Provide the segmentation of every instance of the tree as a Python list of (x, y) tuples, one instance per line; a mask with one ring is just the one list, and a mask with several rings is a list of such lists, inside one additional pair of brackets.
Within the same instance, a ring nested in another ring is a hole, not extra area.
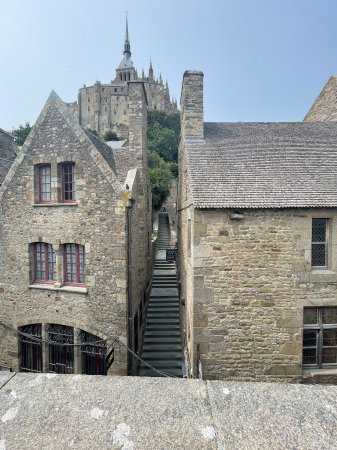
[(24, 143), (32, 128), (29, 122), (26, 122), (25, 125), (20, 124), (18, 128), (12, 128), (12, 132), (10, 133), (14, 136), (14, 141), (18, 146), (22, 146)]
[(103, 135), (104, 142), (105, 141), (118, 141), (119, 139), (117, 135), (114, 131), (111, 130), (107, 130)]
[(178, 167), (177, 163), (178, 155), (178, 149), (180, 130), (180, 118), (179, 113), (169, 114), (162, 111), (154, 110), (148, 112), (148, 160), (149, 172), (152, 194), (152, 204), (155, 209), (159, 209), (166, 199), (169, 194), (172, 180), (178, 176)]

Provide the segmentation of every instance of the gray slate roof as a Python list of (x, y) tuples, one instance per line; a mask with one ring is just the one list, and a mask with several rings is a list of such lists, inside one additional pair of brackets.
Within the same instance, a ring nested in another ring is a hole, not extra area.
[(16, 157), (16, 153), (20, 150), (18, 148), (14, 143), (14, 138), (9, 133), (5, 131), (0, 128), (0, 185), (1, 185)]
[(305, 117), (303, 121), (337, 121), (337, 76), (331, 76), (327, 83)]
[(192, 193), (194, 205), (199, 208), (278, 208), (301, 207), (337, 207), (337, 123), (301, 122), (299, 123), (205, 123), (205, 139), (185, 141)]
[(119, 181), (123, 183), (125, 181), (129, 168), (129, 148), (127, 147), (122, 147), (120, 148), (116, 148), (112, 150), (114, 155), (115, 162), (117, 173), (117, 177)]
[(128, 172), (129, 166), (129, 154), (128, 147), (123, 147), (126, 141), (127, 140), (117, 141), (111, 141), (116, 143), (116, 146), (104, 141), (100, 138), (89, 131), (84, 129), (85, 132), (97, 149), (99, 151), (116, 175), (118, 180), (122, 183), (125, 181)]
[(117, 175), (117, 171), (115, 163), (115, 161), (113, 153), (108, 145), (100, 138), (94, 134), (87, 130), (83, 129), (91, 141), (106, 161), (115, 174)]

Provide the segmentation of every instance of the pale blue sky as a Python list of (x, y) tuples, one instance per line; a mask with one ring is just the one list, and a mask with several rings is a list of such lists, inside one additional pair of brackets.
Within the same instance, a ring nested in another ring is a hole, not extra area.
[(125, 23), (125, 10), (129, 10), (129, 27), (133, 62), (140, 73), (143, 66), (147, 69), (151, 57), (156, 74), (168, 79), (171, 92), (179, 101), (182, 76), (186, 69), (201, 69), (205, 75), (205, 118), (209, 121), (300, 121), (330, 76), (337, 73), (337, 0), (174, 0), (95, 0), (0, 0), (0, 127), (8, 130), (28, 120), (34, 123), (52, 88), (66, 101), (76, 101), (78, 88), (85, 84), (90, 85), (99, 80), (104, 83), (114, 78), (116, 68), (122, 57)]

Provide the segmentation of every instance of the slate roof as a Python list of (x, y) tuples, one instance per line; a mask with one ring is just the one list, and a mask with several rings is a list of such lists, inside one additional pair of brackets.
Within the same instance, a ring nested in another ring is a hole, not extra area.
[(329, 80), (305, 117), (303, 121), (337, 121), (337, 76), (332, 76)]
[(8, 133), (0, 128), (0, 185), (1, 185), (14, 161), (16, 156), (16, 152), (18, 149), (14, 142), (13, 136)]
[(112, 152), (110, 147), (100, 138), (94, 134), (87, 130), (83, 128), (83, 129), (91, 141), (106, 161), (115, 174), (117, 175), (117, 171), (114, 157), (113, 152)]
[(337, 207), (337, 123), (311, 122), (302, 122), (298, 123), (204, 123), (205, 139), (186, 140), (185, 145), (194, 206), (200, 208), (280, 208), (303, 207)]
[(119, 181), (123, 183), (125, 181), (129, 168), (129, 148), (127, 147), (122, 147), (120, 148), (116, 148), (112, 150), (114, 155), (115, 162), (117, 173), (117, 177)]

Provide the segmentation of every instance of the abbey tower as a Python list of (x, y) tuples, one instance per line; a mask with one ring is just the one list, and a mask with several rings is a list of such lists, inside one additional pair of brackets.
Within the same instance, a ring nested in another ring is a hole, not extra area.
[(129, 104), (128, 81), (143, 81), (147, 97), (149, 109), (156, 109), (167, 112), (173, 112), (177, 111), (177, 105), (176, 101), (171, 100), (169, 90), (168, 83), (164, 84), (162, 77), (155, 78), (151, 61), (147, 76), (143, 71), (140, 77), (132, 62), (127, 17), (126, 19), (126, 31), (124, 44), (123, 59), (116, 69), (116, 76), (109, 84), (103, 84), (98, 81), (92, 86), (88, 87), (84, 85), (79, 91), (78, 98), (79, 123), (85, 128), (90, 128), (102, 133), (108, 130), (114, 130), (120, 138), (127, 138), (128, 134), (129, 118), (128, 110)]

